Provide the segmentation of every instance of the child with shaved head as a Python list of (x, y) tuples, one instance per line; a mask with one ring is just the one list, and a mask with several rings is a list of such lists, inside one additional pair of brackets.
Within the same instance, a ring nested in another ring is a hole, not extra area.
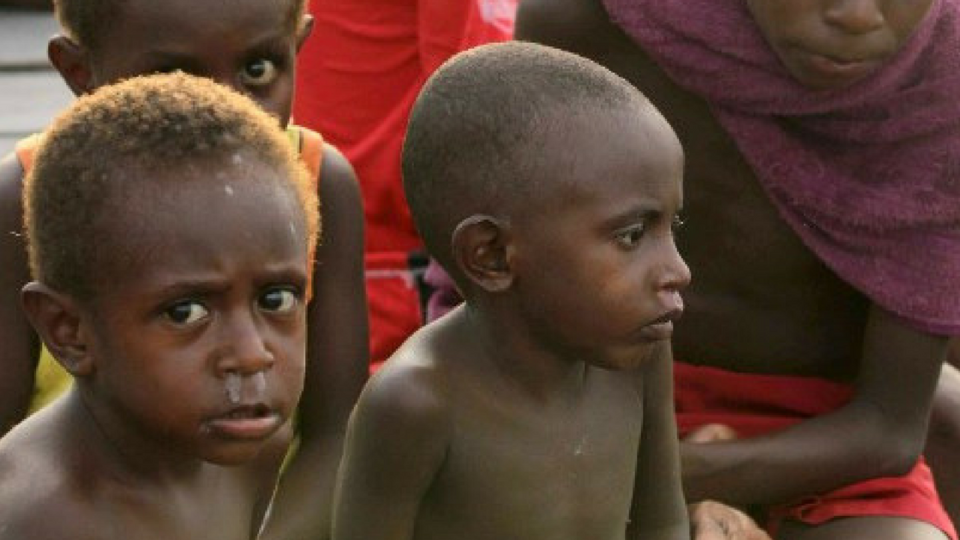
[(24, 200), (32, 281), (22, 291), (22, 303), (30, 321), (58, 362), (76, 379), (68, 395), (14, 428), (0, 443), (0, 539), (177, 538), (248, 539), (258, 532), (290, 433), (286, 428), (303, 386), (306, 339), (306, 306), (318, 220), (316, 194), (308, 175), (277, 121), (252, 101), (208, 80), (177, 74), (135, 78), (82, 98), (46, 132), (25, 185)]
[(575, 56), (540, 46), (512, 43), (482, 47), (456, 57), (433, 74), (414, 106), (403, 152), (404, 187), (418, 228), (430, 252), (456, 280), (467, 304), (413, 335), (369, 382), (352, 416), (338, 482), (334, 522), (334, 540), (414, 539), (418, 540), (687, 538), (689, 534), (679, 480), (676, 434), (672, 410), (670, 336), (673, 322), (683, 311), (679, 292), (689, 281), (689, 271), (675, 248), (673, 235), (682, 201), (683, 152), (669, 125), (639, 92), (606, 69)]

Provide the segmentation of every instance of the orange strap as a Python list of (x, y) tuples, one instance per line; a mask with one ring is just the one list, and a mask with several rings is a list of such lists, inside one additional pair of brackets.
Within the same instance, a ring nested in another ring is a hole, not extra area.
[(322, 136), (318, 133), (309, 129), (294, 125), (290, 125), (287, 129), (287, 133), (292, 143), (299, 153), (301, 161), (307, 168), (311, 175), (315, 188), (319, 186), (319, 181), (322, 165), (323, 141)]
[[(319, 197), (319, 185), (322, 162), (323, 142), (322, 136), (318, 133), (309, 129), (293, 125), (287, 127), (288, 135), (299, 152), (300, 158), (307, 168)], [(313, 277), (312, 272), (307, 285), (307, 301), (313, 300)], [(316, 255), (316, 244), (309, 249), (308, 260), (313, 261)], [(318, 237), (317, 244), (321, 241)]]
[(32, 167), (34, 162), (35, 155), (41, 140), (41, 134), (34, 134), (18, 141), (15, 146), (15, 153), (23, 170), (24, 176), (28, 174)]

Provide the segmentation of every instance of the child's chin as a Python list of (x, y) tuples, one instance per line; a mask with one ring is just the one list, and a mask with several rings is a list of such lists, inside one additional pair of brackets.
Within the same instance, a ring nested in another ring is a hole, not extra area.
[(656, 343), (647, 343), (608, 351), (603, 354), (598, 356), (588, 363), (597, 367), (613, 371), (621, 371), (634, 370), (643, 366), (649, 359), (656, 346)]
[(250, 443), (246, 443), (242, 445), (237, 444), (230, 448), (224, 448), (209, 452), (202, 456), (203, 460), (216, 465), (227, 467), (233, 467), (247, 464), (258, 457), (267, 444), (264, 442), (259, 444)]

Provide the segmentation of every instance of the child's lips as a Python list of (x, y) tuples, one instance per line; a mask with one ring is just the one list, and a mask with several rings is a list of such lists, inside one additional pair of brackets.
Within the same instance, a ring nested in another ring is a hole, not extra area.
[(665, 313), (656, 319), (641, 327), (639, 334), (642, 339), (648, 341), (658, 341), (668, 339), (672, 336), (674, 321), (678, 320), (682, 314), (683, 309), (679, 307)]
[(212, 433), (228, 438), (258, 440), (269, 438), (280, 426), (282, 422), (279, 414), (263, 404), (251, 404), (234, 407), (224, 413), (210, 419), (207, 424)]
[(657, 323), (649, 324), (641, 328), (640, 333), (641, 338), (648, 341), (659, 341), (668, 339), (672, 336), (673, 330), (673, 321), (666, 321)]

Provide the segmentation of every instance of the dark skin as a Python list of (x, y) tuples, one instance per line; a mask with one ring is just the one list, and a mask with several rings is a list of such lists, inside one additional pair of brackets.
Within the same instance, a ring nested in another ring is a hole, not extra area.
[[(95, 232), (111, 240), (109, 256), (98, 259), (92, 297), (80, 298), (35, 281), (27, 285), (23, 293), (24, 310), (54, 356), (75, 379), (74, 388), (50, 408), (22, 422), (0, 442), (0, 521), (0, 538), (153, 539), (186, 538), (246, 539), (255, 537), (275, 485), (275, 477), (291, 433), (289, 421), (303, 386), (306, 339), (306, 290), (309, 268), (306, 223), (293, 220), (298, 205), (291, 189), (280, 185), (279, 172), (252, 158), (239, 166), (193, 168), (198, 180), (169, 195), (149, 175), (185, 173), (131, 171), (139, 193), (151, 193), (150, 198), (116, 197), (124, 203), (106, 206), (112, 221)], [(239, 377), (240, 391), (232, 399), (226, 382), (229, 376)], [(222, 220), (210, 222), (208, 209), (215, 205)], [(52, 519), (38, 508), (57, 508), (58, 519)], [(226, 192), (216, 174), (229, 179), (231, 191)]]
[[(544, 140), (544, 154), (553, 156), (573, 144), (582, 150), (577, 159), (558, 160), (543, 175), (549, 196), (525, 202), (499, 216), (473, 215), (462, 220), (451, 238), (456, 264), (468, 281), (468, 305), (416, 333), (372, 379), (352, 416), (337, 493), (334, 529), (335, 540), (438, 539), (609, 540), (687, 538), (689, 533), (679, 483), (668, 336), (682, 308), (679, 292), (689, 280), (689, 271), (675, 249), (672, 230), (681, 201), (682, 154), (670, 129), (648, 106), (642, 114), (596, 120), (583, 115), (567, 129)], [(649, 152), (618, 154), (607, 142), (646, 141)], [(606, 184), (591, 182), (597, 175), (612, 179)]]
[[(306, 385), (298, 415), (299, 449), (281, 482), (266, 538), (323, 538), (329, 534), (333, 484), (348, 415), (367, 377), (367, 318), (362, 266), (363, 218), (359, 189), (351, 167), (335, 147), (324, 145), (319, 187), (323, 226), (322, 240), (317, 249), (313, 281), (314, 298), (309, 307), (308, 355)], [(177, 69), (213, 79), (250, 96), (287, 125), (293, 93), (294, 55), (312, 29), (308, 18), (300, 28), (290, 27), (275, 3), (246, 0), (228, 10), (186, 0), (175, 5), (136, 0), (125, 2), (120, 23), (102, 38), (101, 50), (91, 51), (60, 35), (49, 44), (49, 56), (69, 87), (79, 95), (123, 77)], [(20, 197), (23, 172), (14, 155), (0, 160), (0, 230), (11, 231), (0, 236), (0, 343), (0, 367), (6, 375), (0, 381), (0, 433), (5, 431), (26, 415), (40, 344), (17, 305), (19, 290), (29, 279), (24, 242), (20, 235), (22, 216)]]
[[(690, 502), (711, 498), (740, 505), (780, 503), (874, 477), (904, 474), (915, 462), (923, 446), (932, 399), (947, 346), (947, 338), (913, 330), (874, 305), (827, 269), (780, 219), (741, 155), (701, 99), (680, 89), (610, 19), (596, 0), (526, 0), (519, 13), (517, 37), (574, 51), (603, 64), (638, 86), (661, 110), (676, 130), (688, 156), (685, 179), (689, 195), (685, 210), (690, 219), (678, 244), (697, 276), (685, 297), (688, 309), (673, 339), (677, 359), (736, 371), (811, 376), (852, 383), (856, 394), (847, 406), (778, 433), (751, 439), (705, 444), (681, 444), (684, 489)], [(796, 524), (783, 529), (781, 538), (835, 537), (894, 538), (941, 538), (943, 534), (926, 524), (902, 519), (892, 528), (886, 518), (858, 518), (834, 533), (832, 523), (813, 529)]]

